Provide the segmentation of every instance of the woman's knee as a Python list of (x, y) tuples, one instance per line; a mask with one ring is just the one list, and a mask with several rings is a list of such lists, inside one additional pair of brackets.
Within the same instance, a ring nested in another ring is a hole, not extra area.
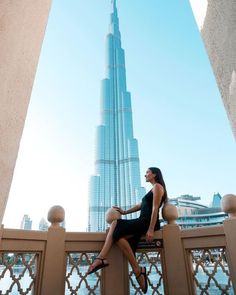
[(123, 243), (122, 242), (123, 238), (118, 238), (115, 240), (115, 244), (122, 250), (123, 246), (122, 248)]
[(112, 228), (116, 227), (117, 223), (117, 220), (113, 220), (115, 221), (112, 221), (111, 226)]
[(109, 233), (111, 233), (113, 235), (116, 228), (117, 222), (117, 220), (114, 220), (111, 224), (109, 229)]

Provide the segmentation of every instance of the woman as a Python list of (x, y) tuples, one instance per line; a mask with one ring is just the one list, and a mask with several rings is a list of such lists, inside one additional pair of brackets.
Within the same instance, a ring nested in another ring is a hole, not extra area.
[(149, 167), (145, 174), (146, 182), (150, 182), (153, 186), (151, 190), (143, 197), (142, 202), (127, 210), (117, 207), (113, 207), (119, 212), (124, 215), (141, 210), (139, 218), (130, 220), (124, 219), (120, 219), (113, 221), (110, 228), (103, 247), (101, 251), (88, 270), (88, 275), (100, 269), (109, 265), (106, 258), (113, 243), (115, 242), (120, 248), (127, 258), (131, 266), (142, 291), (145, 293), (147, 292), (147, 282), (146, 267), (140, 267), (135, 257), (135, 253), (139, 239), (142, 235), (146, 234), (146, 238), (147, 242), (152, 242), (155, 231), (160, 229), (159, 212), (161, 205), (167, 201), (167, 193), (161, 170), (155, 167)]

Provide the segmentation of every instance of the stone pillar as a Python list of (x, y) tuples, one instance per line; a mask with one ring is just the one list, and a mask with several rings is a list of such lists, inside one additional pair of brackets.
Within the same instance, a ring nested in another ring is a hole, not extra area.
[(128, 295), (129, 293), (129, 283), (128, 262), (126, 258), (125, 258), (123, 254), (118, 247), (119, 246), (114, 245), (111, 250), (108, 256), (109, 264), (110, 262), (109, 267), (105, 268), (104, 267), (102, 278), (102, 295), (110, 294), (115, 295)]
[(225, 234), (226, 242), (226, 253), (229, 267), (235, 295), (236, 293), (236, 195), (230, 194), (223, 196), (221, 203), (221, 207), (224, 212), (229, 214), (229, 218), (224, 221), (223, 225)]
[[(225, 1), (219, 0), (209, 0), (205, 1), (193, 0), (189, 0), (191, 4), (197, 3), (197, 6), (191, 5), (196, 16), (206, 7), (205, 16), (203, 13), (203, 25), (201, 29), (201, 33), (215, 76), (229, 120), (231, 125), (235, 140), (236, 140), (236, 12), (236, 0), (230, 0)], [(207, 5), (204, 3), (207, 2)]]
[(184, 251), (181, 239), (181, 231), (179, 227), (176, 223), (176, 219), (178, 218), (178, 214), (177, 209), (174, 205), (170, 204), (166, 204), (163, 209), (162, 214), (163, 218), (169, 223), (163, 227), (163, 237), (164, 253), (165, 269), (164, 267), (166, 281), (165, 285), (167, 289), (167, 295), (187, 295), (191, 294), (188, 287), (188, 280), (186, 268)]
[(51, 226), (49, 227), (48, 232), (47, 243), (45, 253), (43, 273), (41, 290), (40, 295), (64, 295), (65, 289), (66, 260), (65, 249), (65, 228), (60, 227), (60, 223), (64, 221), (65, 214), (64, 209), (60, 206), (54, 206), (49, 210), (48, 217), (49, 222), (51, 222)]
[(9, 192), (16, 160), (25, 120), (33, 83), (37, 66), (42, 43), (50, 9), (51, 0), (25, 0), (21, 1), (1, 0), (0, 3), (0, 101), (0, 175), (1, 182), (0, 191), (0, 222), (1, 224), (5, 209)]

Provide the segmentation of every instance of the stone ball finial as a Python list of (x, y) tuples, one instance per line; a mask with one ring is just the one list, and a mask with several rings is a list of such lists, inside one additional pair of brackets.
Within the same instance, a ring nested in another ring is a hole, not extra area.
[(221, 201), (221, 207), (224, 212), (229, 214), (229, 218), (236, 218), (236, 195), (230, 194), (224, 195)]
[(64, 208), (58, 205), (54, 205), (56, 206), (51, 207), (48, 213), (48, 217), (47, 218), (50, 223), (51, 221), (51, 227), (60, 227), (60, 223), (64, 221), (65, 217), (65, 212)]
[(178, 219), (178, 212), (177, 207), (172, 204), (168, 203), (167, 203), (163, 206), (162, 211), (162, 216), (168, 223), (169, 224), (175, 224), (177, 219)]
[(117, 210), (113, 208), (109, 208), (106, 212), (105, 214), (106, 220), (107, 223), (110, 224), (112, 223), (112, 221), (116, 220), (121, 218), (121, 213), (117, 211)]

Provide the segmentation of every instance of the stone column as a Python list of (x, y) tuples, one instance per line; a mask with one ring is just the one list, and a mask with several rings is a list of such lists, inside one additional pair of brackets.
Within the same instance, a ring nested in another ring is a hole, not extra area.
[(221, 203), (221, 207), (224, 212), (229, 214), (229, 218), (224, 221), (223, 225), (225, 234), (226, 242), (226, 252), (229, 268), (234, 290), (235, 295), (236, 293), (236, 195), (230, 194), (223, 196)]
[[(193, 0), (189, 0), (192, 4), (196, 2), (198, 6), (192, 5), (193, 10), (196, 16), (198, 16), (199, 12), (204, 10), (204, 6), (206, 9), (205, 14), (203, 14), (203, 22), (201, 30), (201, 35), (203, 39), (210, 61), (226, 111), (231, 125), (235, 140), (236, 140), (236, 12), (236, 0), (230, 0), (225, 1), (219, 0), (209, 0), (205, 1)], [(208, 5), (204, 5), (206, 1)]]
[(16, 160), (23, 129), (28, 106), (43, 39), (51, 4), (51, 0), (25, 0), (21, 1), (1, 0), (0, 3), (0, 101), (0, 175), (1, 182), (0, 189), (0, 222), (1, 224), (7, 201), (9, 192)]

